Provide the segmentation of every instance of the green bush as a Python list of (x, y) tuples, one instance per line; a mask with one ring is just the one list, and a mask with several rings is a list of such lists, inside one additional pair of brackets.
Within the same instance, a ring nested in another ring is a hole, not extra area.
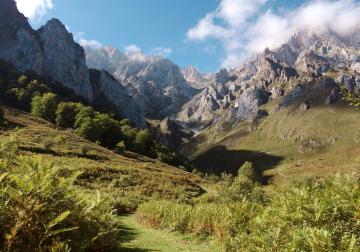
[(56, 118), (55, 120), (57, 125), (64, 128), (73, 128), (75, 124), (76, 116), (81, 105), (82, 104), (70, 102), (61, 102), (58, 106), (56, 112)]
[[(199, 200), (197, 204), (188, 205), (167, 201), (152, 201), (141, 205), (138, 209), (137, 216), (141, 222), (160, 228), (165, 228), (191, 234), (205, 238), (212, 238), (222, 245), (224, 251), (355, 251), (360, 251), (360, 211), (359, 207), (360, 199), (360, 188), (359, 179), (350, 175), (337, 176), (308, 183), (301, 183), (285, 188), (278, 189), (270, 193), (267, 200), (251, 200), (249, 195), (238, 200), (225, 202), (220, 199), (213, 198), (207, 202), (206, 200)], [(237, 178), (230, 178), (230, 184)], [(258, 194), (255, 188), (252, 194)]]
[(55, 114), (57, 107), (58, 104), (56, 95), (52, 93), (45, 93), (44, 95), (40, 96), (35, 96), (32, 101), (31, 106), (31, 111), (34, 116), (37, 116), (42, 118), (51, 122), (55, 122)]
[(122, 154), (125, 153), (126, 149), (126, 145), (125, 145), (124, 141), (119, 142), (116, 146), (116, 151), (118, 154)]
[(0, 227), (0, 251), (66, 251), (70, 250), (75, 251), (114, 251), (117, 245), (119, 223), (108, 207), (100, 201), (100, 194), (94, 199), (94, 197), (81, 194), (74, 186), (74, 182), (79, 174), (57, 163), (51, 163), (43, 161), (38, 157), (26, 158), (17, 155), (17, 141), (13, 137), (1, 145), (0, 154)]

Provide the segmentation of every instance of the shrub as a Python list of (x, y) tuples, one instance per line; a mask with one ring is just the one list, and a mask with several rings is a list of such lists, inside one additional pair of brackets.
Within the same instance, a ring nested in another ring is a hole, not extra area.
[(55, 94), (51, 93), (45, 93), (44, 95), (40, 96), (35, 96), (32, 101), (31, 106), (31, 113), (35, 116), (41, 117), (42, 118), (51, 122), (55, 122), (55, 114), (57, 107), (57, 97)]
[(74, 127), (77, 128), (81, 127), (81, 126), (83, 123), (92, 119), (95, 117), (95, 110), (92, 108), (87, 106), (83, 106), (81, 105), (78, 109), (75, 119), (75, 122)]
[[(195, 204), (183, 204), (167, 201), (152, 201), (141, 205), (138, 209), (137, 216), (141, 222), (160, 228), (165, 228), (195, 235), (199, 237), (212, 238), (222, 245), (224, 251), (359, 251), (360, 245), (360, 225), (359, 219), (360, 184), (356, 177), (350, 175), (342, 176), (338, 175), (333, 177), (307, 183), (301, 183), (285, 188), (279, 188), (268, 195), (269, 199), (265, 201), (249, 200), (247, 196), (235, 201), (224, 202), (215, 198), (201, 199)], [(227, 177), (230, 184), (235, 183), (236, 178)], [(252, 192), (257, 194), (256, 189)], [(246, 178), (239, 176), (242, 180)]]
[(122, 188), (123, 194), (124, 197), (125, 195), (125, 188), (131, 185), (131, 180), (130, 176), (126, 175), (122, 175), (119, 179), (117, 179), (114, 181), (113, 182), (114, 187), (117, 188)]
[(138, 153), (145, 154), (149, 153), (151, 148), (154, 145), (152, 136), (149, 131), (150, 130), (145, 129), (144, 130), (140, 130), (136, 135), (134, 141), (134, 145), (135, 149)]
[[(7, 166), (1, 166), (0, 185), (0, 251), (66, 251), (70, 250), (75, 251), (114, 251), (117, 243), (119, 223), (106, 205), (101, 203), (99, 195), (95, 201), (92, 197), (79, 193), (73, 183), (79, 174), (57, 163), (44, 162), (38, 157), (27, 158), (23, 157), (16, 157), (17, 162), (9, 162), (17, 153), (15, 141), (9, 140), (6, 148), (0, 150), (0, 162), (11, 164)], [(12, 155), (9, 155), (8, 151), (12, 151)]]
[(18, 80), (18, 83), (24, 86), (25, 86), (26, 82), (28, 81), (28, 77), (26, 75), (22, 75), (18, 78), (17, 82)]
[(259, 177), (256, 170), (251, 162), (245, 162), (240, 168), (238, 172), (238, 175), (239, 177), (243, 177), (252, 181), (255, 182), (259, 180)]
[(64, 128), (72, 128), (74, 127), (77, 113), (80, 107), (80, 103), (65, 102), (61, 102), (58, 106), (56, 112), (56, 120), (55, 120), (57, 125)]
[(125, 141), (123, 141), (119, 142), (116, 146), (116, 152), (119, 154), (123, 154), (126, 150), (126, 146), (124, 142)]

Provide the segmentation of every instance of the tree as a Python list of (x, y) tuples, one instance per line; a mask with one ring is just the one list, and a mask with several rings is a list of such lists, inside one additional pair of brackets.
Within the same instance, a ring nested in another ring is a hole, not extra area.
[(31, 106), (32, 107), (31, 112), (34, 116), (37, 116), (42, 118), (51, 122), (55, 122), (55, 114), (57, 107), (58, 104), (56, 95), (52, 93), (45, 93), (44, 95), (40, 96), (35, 96), (32, 101)]
[(137, 133), (136, 129), (128, 125), (126, 125), (121, 127), (121, 131), (125, 144), (129, 150), (134, 150), (134, 141), (137, 134)]
[(73, 128), (75, 124), (76, 116), (81, 104), (77, 103), (69, 102), (61, 102), (58, 106), (56, 112), (56, 124), (64, 128)]
[(149, 131), (150, 130), (145, 129), (144, 130), (140, 130), (136, 135), (134, 142), (134, 145), (135, 149), (138, 153), (145, 154), (149, 153), (153, 144), (153, 140), (152, 136)]
[(92, 119), (95, 117), (95, 113), (96, 114), (94, 109), (90, 107), (86, 106), (80, 105), (78, 109), (77, 113), (75, 117), (75, 122), (74, 127), (77, 128), (81, 127), (81, 124), (90, 119)]
[(93, 142), (99, 141), (98, 140), (98, 136), (96, 127), (93, 120), (93, 119), (89, 118), (89, 117), (84, 120), (79, 127), (75, 130), (78, 135)]

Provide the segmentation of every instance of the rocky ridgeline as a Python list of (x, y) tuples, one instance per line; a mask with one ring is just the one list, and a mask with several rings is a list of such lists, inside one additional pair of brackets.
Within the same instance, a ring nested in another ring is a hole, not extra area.
[[(0, 58), (13, 63), (16, 68), (21, 71), (32, 70), (45, 77), (50, 81), (56, 81), (72, 89), (78, 94), (91, 101), (97, 96), (89, 79), (89, 70), (86, 64), (85, 53), (84, 49), (74, 41), (72, 34), (68, 32), (64, 25), (58, 19), (53, 19), (48, 22), (38, 30), (33, 30), (24, 16), (17, 10), (16, 3), (12, 0), (0, 0)], [(137, 127), (144, 127), (146, 126), (143, 114), (125, 88), (116, 80), (107, 78), (103, 73), (97, 86), (109, 101), (115, 104), (120, 115), (130, 119)]]
[[(267, 48), (264, 52), (253, 57), (236, 69), (230, 71), (222, 70), (212, 79), (208, 80), (204, 90), (183, 106), (182, 110), (177, 114), (176, 119), (181, 125), (187, 125), (192, 128), (203, 129), (215, 123), (231, 122), (257, 118), (263, 112), (259, 108), (271, 100), (278, 100), (278, 107), (271, 113), (293, 104), (298, 104), (300, 110), (305, 111), (311, 108), (311, 101), (306, 99), (310, 94), (317, 95), (323, 104), (331, 105), (340, 99), (339, 84), (343, 85), (350, 90), (360, 87), (360, 49), (357, 43), (353, 43), (358, 39), (350, 38), (344, 39), (332, 33), (326, 33), (321, 35), (305, 32), (298, 32), (286, 43), (274, 51)], [(333, 75), (339, 75), (336, 79)]]
[(109, 46), (104, 48), (94, 49), (86, 47), (86, 59), (89, 67), (100, 69), (104, 69), (113, 75), (118, 81), (122, 83), (133, 96), (135, 101), (144, 112), (146, 117), (152, 119), (163, 119), (178, 112), (182, 106), (194, 96), (197, 92), (184, 78), (180, 68), (169, 60), (161, 56), (145, 55), (141, 52), (133, 52), (125, 54)]

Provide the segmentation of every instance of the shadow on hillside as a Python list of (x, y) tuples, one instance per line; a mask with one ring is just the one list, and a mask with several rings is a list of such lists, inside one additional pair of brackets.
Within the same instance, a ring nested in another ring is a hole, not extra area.
[(38, 154), (47, 154), (60, 157), (73, 157), (90, 159), (96, 161), (104, 162), (110, 160), (106, 157), (92, 154), (83, 154), (75, 152), (57, 152), (51, 149), (47, 149), (39, 147), (33, 146), (19, 146), (20, 150), (26, 151)]
[(261, 179), (260, 183), (267, 184), (271, 177), (272, 176), (264, 176), (263, 173), (266, 170), (272, 169), (276, 167), (284, 158), (279, 156), (271, 155), (264, 152), (259, 152), (247, 150), (229, 150), (223, 146), (216, 146), (197, 157), (193, 160), (193, 164), (200, 170), (209, 174), (214, 174), (219, 175), (223, 172), (231, 173), (235, 175), (240, 167), (247, 161), (252, 162)]

